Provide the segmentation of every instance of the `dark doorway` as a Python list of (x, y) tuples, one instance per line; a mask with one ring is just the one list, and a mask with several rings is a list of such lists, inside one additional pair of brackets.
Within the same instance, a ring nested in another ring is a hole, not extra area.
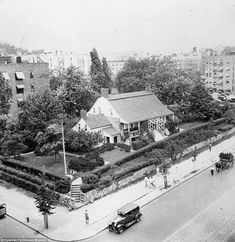
[(114, 136), (114, 143), (117, 143), (117, 136)]
[(110, 138), (108, 137), (106, 137), (106, 143), (110, 143)]

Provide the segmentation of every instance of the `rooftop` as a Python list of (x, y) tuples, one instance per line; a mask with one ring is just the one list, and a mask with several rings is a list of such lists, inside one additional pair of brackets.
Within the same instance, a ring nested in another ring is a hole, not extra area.
[(156, 96), (154, 93), (146, 91), (141, 91), (139, 92), (134, 92), (126, 93), (111, 95), (108, 96), (108, 100), (109, 100), (111, 104), (123, 120), (130, 123), (135, 122), (142, 121), (163, 116), (171, 115), (174, 113), (168, 109), (161, 102)]
[(85, 120), (87, 124), (90, 129), (94, 129), (107, 126), (111, 126), (111, 125), (107, 118), (102, 114), (98, 114), (94, 115), (88, 115), (86, 120)]

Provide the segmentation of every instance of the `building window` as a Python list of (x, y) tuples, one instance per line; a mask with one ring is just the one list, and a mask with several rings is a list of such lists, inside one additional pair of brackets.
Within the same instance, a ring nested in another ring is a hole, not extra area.
[(229, 80), (226, 80), (226, 83), (229, 84)]
[(78, 125), (78, 129), (80, 132), (81, 128), (80, 124), (78, 124)]
[(23, 72), (15, 72), (15, 79), (18, 80), (24, 80), (25, 78), (25, 77)]
[(32, 72), (30, 72), (30, 78), (34, 78), (34, 73)]
[(112, 109), (110, 109), (110, 114), (112, 117), (113, 114)]
[(98, 107), (99, 114), (101, 114), (101, 109), (102, 108)]
[(84, 128), (85, 130), (86, 132), (87, 130), (87, 126), (86, 124)]
[(31, 92), (34, 92), (35, 90), (34, 84), (31, 84)]
[(23, 94), (24, 92), (24, 85), (16, 85), (16, 93), (19, 94)]

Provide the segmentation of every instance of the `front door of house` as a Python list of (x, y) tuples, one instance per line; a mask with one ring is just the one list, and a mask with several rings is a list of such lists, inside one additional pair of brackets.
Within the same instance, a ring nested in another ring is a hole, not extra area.
[(106, 137), (106, 143), (110, 143), (110, 137)]
[(114, 143), (117, 143), (117, 136), (114, 136)]

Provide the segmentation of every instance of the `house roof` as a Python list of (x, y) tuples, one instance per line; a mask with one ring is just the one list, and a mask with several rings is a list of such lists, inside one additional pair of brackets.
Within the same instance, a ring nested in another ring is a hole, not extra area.
[(94, 115), (88, 115), (86, 120), (85, 121), (90, 129), (94, 129), (103, 127), (108, 126), (112, 125), (111, 124), (106, 117), (102, 114), (98, 114)]
[(161, 102), (156, 96), (156, 95), (151, 92), (145, 91), (142, 91), (138, 92), (134, 92), (112, 95), (108, 95), (108, 99), (110, 103), (123, 120), (129, 123), (147, 120), (150, 119), (173, 114), (173, 112), (168, 109)]
[(112, 136), (120, 134), (120, 132), (116, 130), (116, 129), (112, 127), (108, 127), (108, 128), (103, 129), (103, 132), (107, 133), (109, 136)]

